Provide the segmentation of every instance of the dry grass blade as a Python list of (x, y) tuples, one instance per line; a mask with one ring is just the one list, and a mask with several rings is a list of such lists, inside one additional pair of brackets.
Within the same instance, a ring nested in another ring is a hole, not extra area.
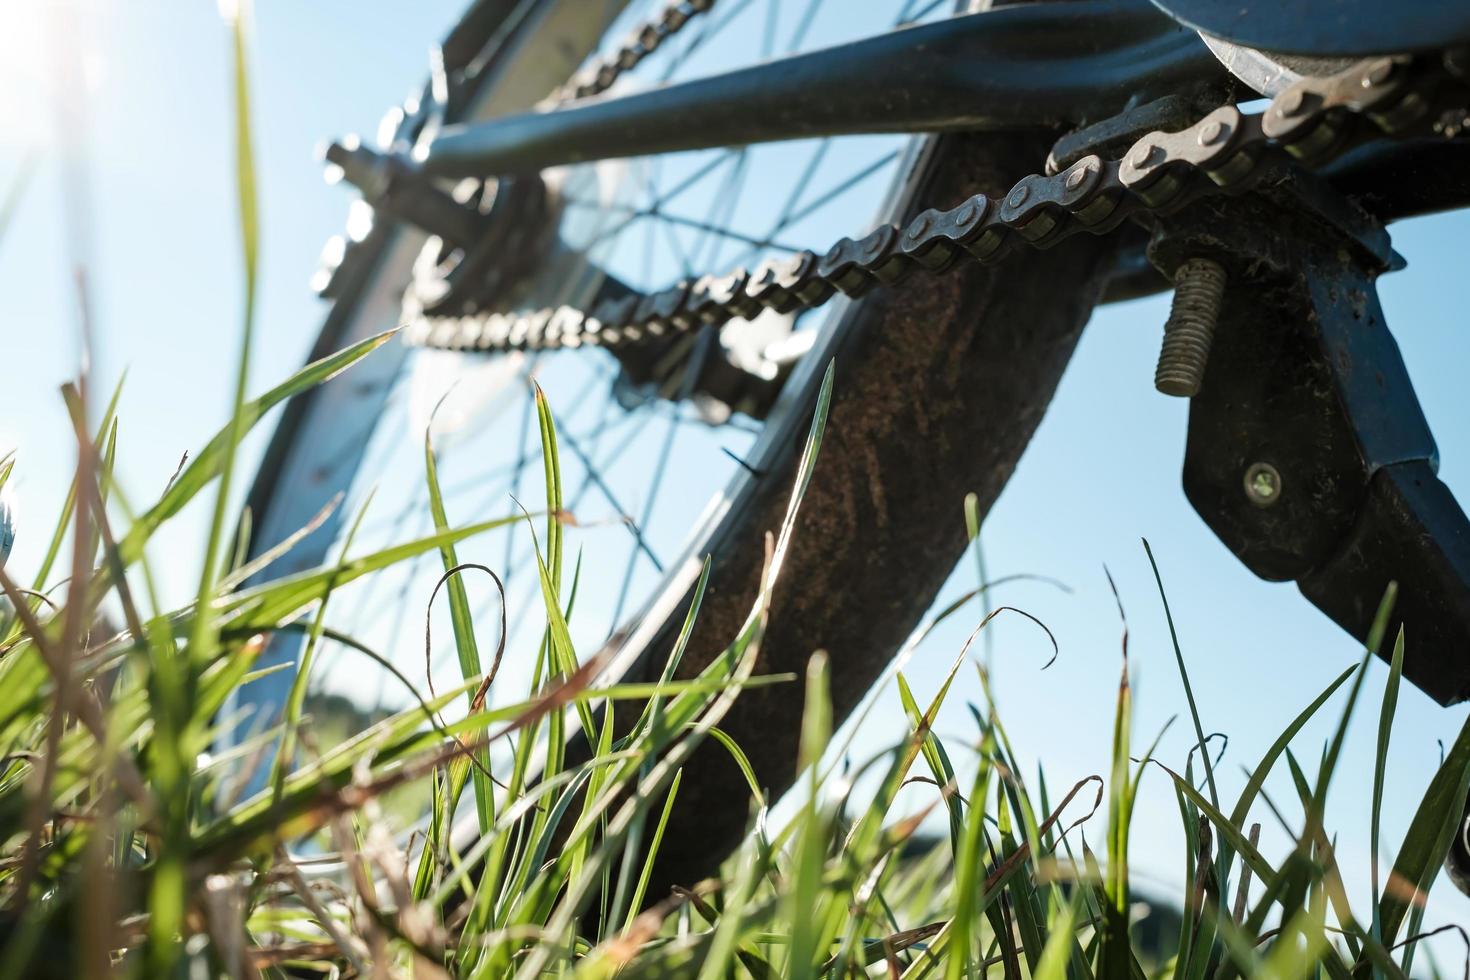
[[(1237, 924), (1243, 923), (1245, 919), (1251, 876), (1251, 867), (1247, 864), (1243, 867), (1238, 887), (1233, 913), (1233, 918)], [(1252, 823), (1247, 838), (1252, 848), (1258, 847), (1261, 827), (1259, 823)]]
[[(892, 933), (879, 939), (866, 940), (864, 944), (868, 950), (882, 956), (887, 965), (891, 975), (899, 965), (897, 955), (939, 934), (947, 923), (940, 921)], [(840, 959), (837, 955), (823, 963), (818, 969), (819, 974), (828, 974), (838, 966)]]
[(1422, 941), (1448, 932), (1454, 932), (1458, 934), (1466, 948), (1466, 952), (1462, 976), (1467, 980), (1470, 980), (1470, 935), (1463, 926), (1456, 924), (1448, 924), (1434, 929), (1418, 933), (1396, 943), (1390, 948), (1394, 950), (1409, 947)]
[[(1087, 813), (1064, 828), (1059, 836), (1063, 837), (1073, 829), (1091, 819), (1101, 807), (1105, 786), (1104, 780), (1100, 776), (1092, 775), (1077, 782), (1040, 826), (1038, 837), (1044, 837), (1056, 823), (1073, 798), (1088, 784), (1094, 782), (1098, 783), (1097, 794), (1093, 806)], [(1023, 841), (1013, 853), (988, 872), (985, 882), (985, 890), (989, 892), (999, 887), (1014, 871), (1031, 858), (1030, 841)]]
[(432, 651), (432, 610), (434, 601), (442, 587), (452, 578), (468, 570), (476, 570), (489, 575), (495, 584), (500, 596), (500, 620), (499, 639), (491, 666), (470, 698), (472, 712), (483, 708), (489, 690), (500, 668), (506, 647), (507, 635), (507, 614), (504, 583), (498, 575), (487, 566), (478, 563), (464, 562), (447, 569), (436, 582), (426, 606), (425, 619), (425, 676), (431, 697), (435, 696), (430, 664)]
[[(537, 723), (547, 715), (575, 702), (576, 696), (590, 685), (610, 659), (610, 652), (605, 652), (581, 665), (577, 672), (556, 685), (523, 711), (516, 719), (492, 733), (467, 741), (455, 739), (452, 743), (363, 782), (350, 784), (337, 790), (325, 788), (321, 796), (292, 822), (291, 833), (301, 835), (311, 834), (341, 814), (355, 812), (390, 791), (423, 778), (448, 763), (469, 753), (481, 750), (508, 735)], [(275, 837), (280, 830), (270, 813), (258, 832), (268, 837)], [(234, 834), (236, 852), (247, 851), (255, 839), (248, 835)], [(214, 861), (235, 855), (227, 853), (212, 855)], [(209, 869), (199, 866), (195, 873), (201, 873)]]
[(366, 959), (366, 951), (356, 939), (343, 930), (333, 915), (323, 905), (302, 874), (299, 867), (283, 849), (278, 849), (276, 868), (282, 870), (293, 891), (306, 907), (324, 931), (330, 936), (335, 947), (334, 954), (345, 957), (359, 975), (365, 976), (370, 975), (371, 969)]

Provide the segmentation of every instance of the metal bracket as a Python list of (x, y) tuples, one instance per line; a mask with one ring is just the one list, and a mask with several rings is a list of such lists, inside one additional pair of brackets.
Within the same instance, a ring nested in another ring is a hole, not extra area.
[(1191, 257), (1207, 256), (1228, 269), (1229, 281), (1201, 389), (1192, 401), (1183, 478), (1186, 496), (1215, 533), (1255, 574), (1270, 580), (1296, 580), (1305, 596), (1351, 634), (1364, 640), (1389, 581), (1400, 586), (1389, 633), (1405, 626), (1405, 677), (1443, 704), (1470, 698), (1470, 521), (1437, 476), (1437, 449), (1378, 301), (1374, 279), (1397, 263), (1383, 228), (1319, 182), (1293, 172), (1246, 198), (1203, 201), (1158, 222), (1149, 255), (1167, 276)]

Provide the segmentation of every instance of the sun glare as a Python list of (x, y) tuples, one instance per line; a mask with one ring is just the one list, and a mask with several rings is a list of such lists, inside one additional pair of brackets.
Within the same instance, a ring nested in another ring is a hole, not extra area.
[(66, 104), (79, 84), (85, 92), (101, 84), (102, 67), (95, 38), (95, 19), (103, 13), (94, 0), (25, 0), (7, 5), (0, 35), (0, 150), (7, 158), (55, 148), (58, 113), (66, 114)]

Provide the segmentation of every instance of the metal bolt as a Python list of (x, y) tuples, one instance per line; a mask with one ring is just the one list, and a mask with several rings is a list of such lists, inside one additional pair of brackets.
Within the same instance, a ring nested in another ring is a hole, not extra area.
[(1251, 503), (1259, 507), (1268, 507), (1277, 503), (1280, 499), (1282, 491), (1282, 478), (1280, 472), (1268, 462), (1255, 462), (1247, 470), (1244, 477), (1244, 486), (1246, 494)]
[(925, 213), (916, 217), (908, 228), (906, 234), (907, 238), (917, 241), (922, 235), (928, 231), (931, 225), (931, 220), (929, 214)]
[(1156, 147), (1151, 144), (1142, 144), (1135, 147), (1132, 152), (1130, 158), (1130, 163), (1136, 168), (1142, 168), (1148, 165), (1153, 159), (1155, 153)]
[(1198, 393), (1208, 358), (1226, 283), (1226, 272), (1220, 264), (1208, 258), (1193, 258), (1182, 263), (1176, 271), (1174, 295), (1170, 315), (1166, 324), (1155, 376), (1155, 388), (1163, 394), (1181, 397), (1191, 397)]
[(1283, 117), (1290, 117), (1296, 115), (1302, 110), (1305, 100), (1301, 89), (1292, 88), (1286, 91), (1276, 100), (1275, 107)]
[(1217, 120), (1212, 120), (1202, 127), (1197, 137), (1200, 146), (1209, 146), (1219, 142), (1226, 133), (1223, 124)]
[(1392, 61), (1383, 59), (1370, 66), (1360, 80), (1361, 86), (1366, 89), (1385, 84), (1392, 76), (1394, 65)]
[(1079, 165), (1069, 172), (1065, 182), (1065, 185), (1068, 190), (1075, 191), (1079, 189), (1087, 179), (1091, 171), (1091, 167), (1087, 165)]
[(1007, 204), (1013, 208), (1022, 205), (1029, 198), (1029, 187), (1023, 184), (1015, 187), (1010, 193), (1007, 199)]
[(974, 217), (976, 213), (976, 206), (973, 200), (971, 199), (965, 201), (960, 207), (955, 216), (957, 223), (961, 225), (968, 224)]

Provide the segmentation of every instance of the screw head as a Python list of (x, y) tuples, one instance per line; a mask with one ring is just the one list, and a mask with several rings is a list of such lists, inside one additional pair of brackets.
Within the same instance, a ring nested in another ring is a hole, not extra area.
[(1156, 148), (1153, 144), (1146, 143), (1135, 147), (1130, 154), (1129, 161), (1134, 168), (1142, 168), (1148, 166), (1154, 157)]
[(963, 225), (967, 224), (975, 218), (977, 207), (973, 199), (969, 199), (962, 203), (955, 213), (955, 218), (958, 224)]
[(1029, 197), (1030, 191), (1028, 186), (1023, 184), (1015, 187), (1010, 193), (1007, 199), (1007, 204), (1012, 207), (1018, 207), (1023, 204)]
[(1211, 120), (1204, 125), (1198, 133), (1197, 140), (1200, 146), (1209, 146), (1219, 143), (1227, 133), (1224, 126), (1219, 120)]
[(916, 217), (908, 227), (906, 233), (907, 238), (913, 240), (919, 239), (924, 233), (928, 231), (932, 224), (931, 218), (927, 212)]
[(1068, 174), (1065, 181), (1065, 185), (1068, 190), (1075, 191), (1080, 189), (1091, 173), (1091, 167), (1086, 165), (1078, 165), (1071, 170)]
[(1361, 86), (1366, 89), (1385, 84), (1392, 76), (1394, 65), (1391, 61), (1385, 59), (1376, 62), (1367, 69), (1360, 80)]
[(1289, 117), (1298, 114), (1302, 109), (1305, 101), (1303, 93), (1300, 89), (1293, 88), (1286, 91), (1275, 102), (1274, 107), (1283, 116)]
[(1262, 461), (1252, 463), (1244, 475), (1244, 487), (1248, 500), (1256, 506), (1264, 508), (1272, 506), (1279, 502), (1283, 490), (1282, 475), (1272, 464)]

